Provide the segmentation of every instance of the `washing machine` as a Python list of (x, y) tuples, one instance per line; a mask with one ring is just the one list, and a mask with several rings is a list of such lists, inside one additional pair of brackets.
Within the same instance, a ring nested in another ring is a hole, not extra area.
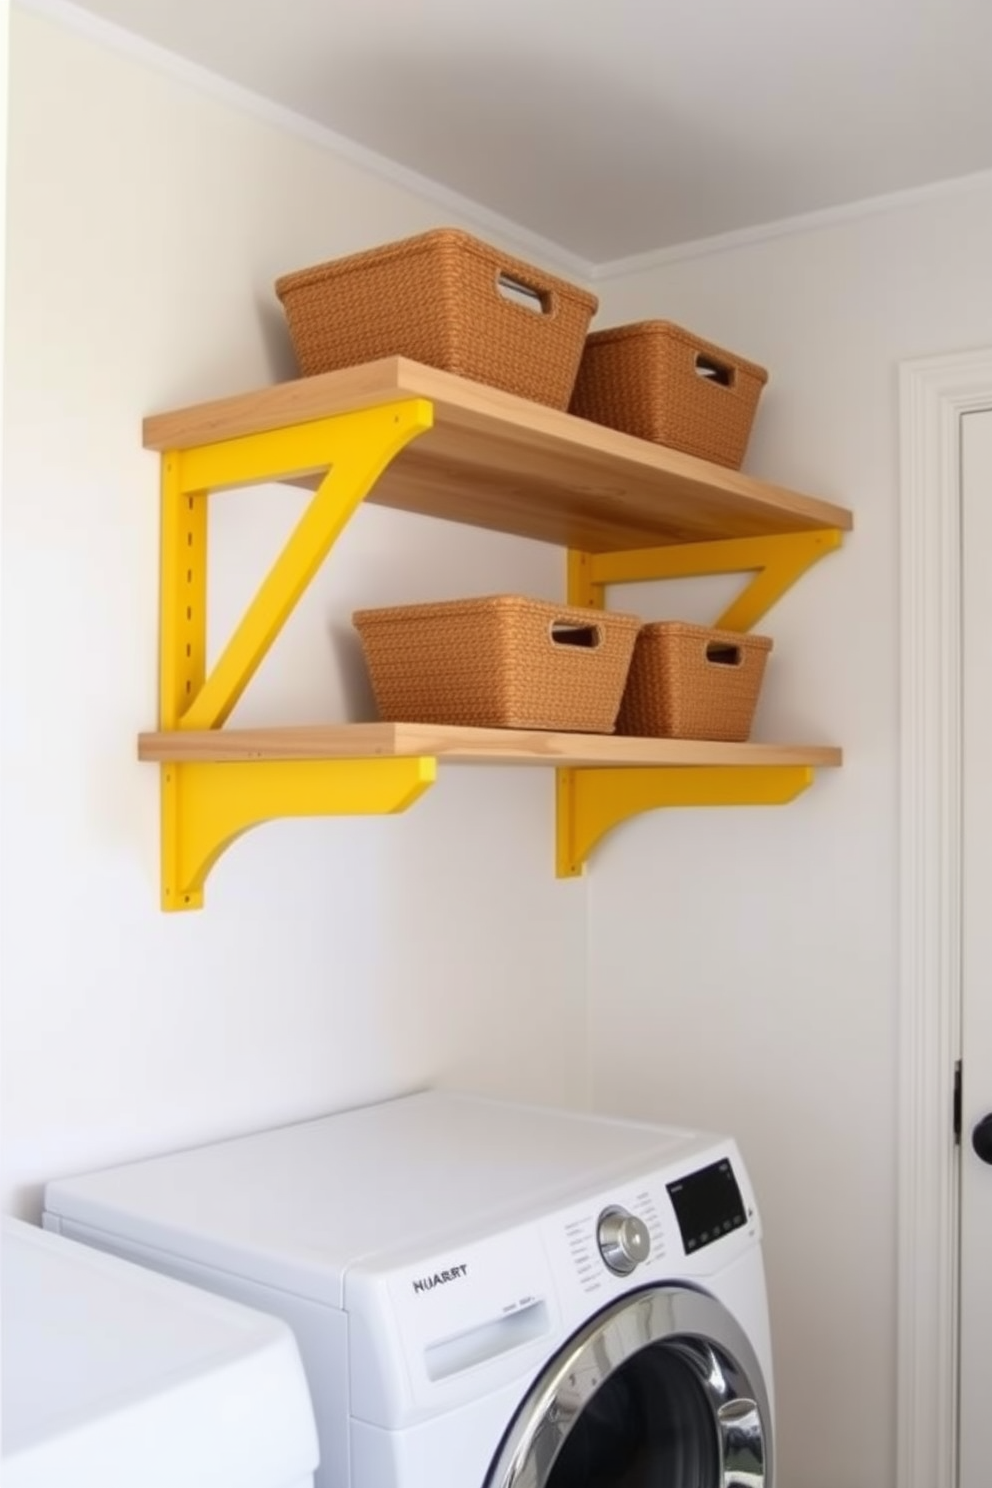
[(2, 1224), (2, 1457), (0, 1475), (5, 1488), (312, 1488), (318, 1448), (311, 1401), (295, 1339), (283, 1322), (6, 1216)]
[(772, 1364), (758, 1209), (735, 1141), (709, 1134), (430, 1090), (363, 1108), (48, 1185), (44, 1225), (280, 1316), (295, 1330), (313, 1398), (321, 1450), (321, 1488), (774, 1488)]

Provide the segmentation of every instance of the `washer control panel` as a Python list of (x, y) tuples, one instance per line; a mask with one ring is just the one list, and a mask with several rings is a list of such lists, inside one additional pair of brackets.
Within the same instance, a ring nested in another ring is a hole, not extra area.
[(609, 1270), (618, 1275), (625, 1276), (631, 1274), (639, 1264), (649, 1257), (651, 1250), (651, 1238), (647, 1226), (642, 1219), (619, 1206), (610, 1206), (600, 1215), (597, 1226), (597, 1246), (603, 1261)]
[(639, 1182), (599, 1192), (550, 1223), (548, 1239), (553, 1268), (560, 1276), (558, 1256), (583, 1295), (605, 1299), (626, 1287), (647, 1285), (677, 1267), (681, 1275), (707, 1274), (714, 1269), (713, 1250), (718, 1252), (717, 1266), (723, 1266), (737, 1250), (760, 1238), (754, 1203), (737, 1151), (728, 1141), (700, 1144), (689, 1160), (642, 1177)]

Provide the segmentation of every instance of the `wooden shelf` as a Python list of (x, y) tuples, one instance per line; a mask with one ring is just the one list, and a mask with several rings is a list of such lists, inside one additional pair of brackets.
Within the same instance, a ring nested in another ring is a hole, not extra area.
[[(853, 519), (848, 509), (617, 432), (570, 415), (401, 358), (389, 358), (363, 367), (311, 377), (145, 419), (144, 446), (161, 452), (193, 450), (409, 398), (430, 400), (434, 424), (395, 456), (366, 498), (373, 503), (536, 539), (591, 554), (829, 529), (849, 530)], [(284, 470), (278, 476), (249, 474), (227, 481), (230, 486), (274, 478), (315, 487), (327, 469), (325, 465)]]
[(836, 747), (753, 743), (740, 744), (535, 731), (473, 728), (410, 723), (360, 723), (347, 725), (150, 732), (139, 735), (139, 759), (158, 763), (368, 759), (390, 759), (432, 756), (445, 763), (575, 767), (737, 767), (786, 766), (831, 767), (842, 764), (842, 751)]
[[(715, 623), (746, 632), (811, 565), (838, 546), (853, 520), (848, 510), (403, 359), (394, 358), (146, 419), (143, 443), (162, 454), (162, 542), (159, 730), (139, 736), (138, 757), (161, 765), (163, 908), (188, 911), (202, 904), (204, 882), (216, 860), (244, 831), (279, 817), (386, 814), (406, 810), (430, 788), (440, 763), (546, 766), (556, 770), (556, 866), (560, 877), (578, 874), (603, 836), (638, 813), (666, 807), (784, 804), (808, 788), (816, 768), (841, 765), (841, 751), (831, 746), (721, 743), (397, 723), (230, 729), (225, 723), (303, 592), (362, 500), (566, 547), (568, 603), (603, 608), (611, 585), (726, 572), (752, 576)], [(207, 668), (207, 511), (215, 493), (263, 483), (303, 484), (316, 492), (216, 660)]]

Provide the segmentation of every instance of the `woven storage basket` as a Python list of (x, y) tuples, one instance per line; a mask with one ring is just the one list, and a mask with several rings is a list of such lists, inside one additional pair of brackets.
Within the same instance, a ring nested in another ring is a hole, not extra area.
[(679, 622), (661, 622), (643, 626), (638, 636), (617, 723), (617, 732), (627, 735), (742, 742), (748, 739), (766, 664), (773, 642), (768, 637), (732, 632)]
[(634, 616), (566, 606), (510, 595), (497, 596), (355, 612), (353, 621), (360, 634), (380, 715), (385, 720), (461, 725), (612, 733), (640, 621)]
[(589, 323), (599, 303), (594, 295), (512, 257), (466, 233), (451, 228), (438, 230), (289, 274), (276, 281), (276, 291), (284, 307), (301, 373), (311, 375), (398, 355), (562, 409), (568, 407)]
[(730, 353), (667, 321), (647, 321), (598, 332), (588, 336), (571, 403), (571, 413), (622, 431), (736, 469), (743, 462), (760, 394), (768, 375), (765, 369)]

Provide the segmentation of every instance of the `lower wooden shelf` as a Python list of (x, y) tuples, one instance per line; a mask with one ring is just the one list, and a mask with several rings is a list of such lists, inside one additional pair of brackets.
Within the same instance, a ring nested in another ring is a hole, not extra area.
[(840, 766), (843, 754), (836, 747), (676, 740), (403, 723), (361, 723), (344, 725), (166, 731), (139, 735), (139, 758), (161, 764), (162, 780), (163, 909), (188, 910), (202, 906), (204, 881), (217, 858), (242, 832), (276, 817), (391, 813), (408, 809), (434, 781), (438, 764), (543, 766), (555, 768), (557, 781), (556, 867), (560, 878), (580, 875), (593, 848), (609, 830), (640, 812), (674, 806), (782, 804), (797, 797), (812, 781), (815, 768)]
[(486, 729), (433, 724), (376, 722), (334, 725), (150, 732), (139, 735), (139, 758), (143, 761), (236, 763), (240, 761), (384, 759), (432, 756), (443, 762), (562, 767), (746, 767), (775, 766), (836, 767), (842, 763), (842, 750), (832, 746), (731, 743), (505, 729)]

